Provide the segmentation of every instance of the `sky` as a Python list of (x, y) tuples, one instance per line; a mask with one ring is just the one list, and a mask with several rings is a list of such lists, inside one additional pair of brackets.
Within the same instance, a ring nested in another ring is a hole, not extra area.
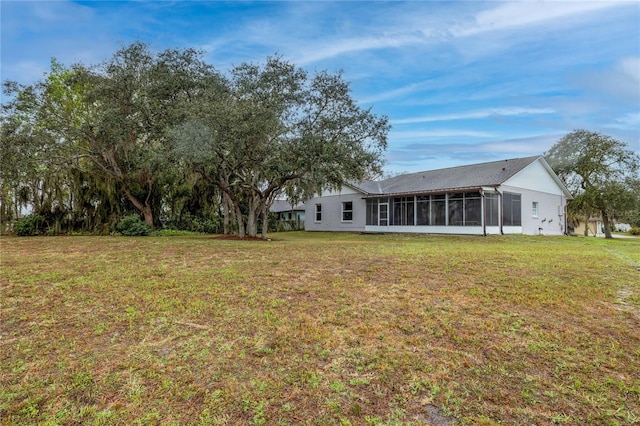
[(627, 143), (630, 149), (640, 153), (640, 1), (483, 1), (333, 2), (329, 1), (229, 2), (191, 1), (1, 1), (0, 6), (0, 79), (29, 84), (41, 79), (49, 69), (51, 57), (68, 66), (79, 62), (90, 66), (109, 59), (118, 49), (136, 41), (147, 42), (155, 52), (170, 48), (201, 48), (207, 61), (222, 73), (245, 62), (263, 63), (268, 56), (278, 55), (313, 74), (319, 71), (342, 72), (358, 104), (388, 118), (391, 125), (385, 157), (387, 175), (543, 154), (564, 135), (578, 128), (596, 131)]

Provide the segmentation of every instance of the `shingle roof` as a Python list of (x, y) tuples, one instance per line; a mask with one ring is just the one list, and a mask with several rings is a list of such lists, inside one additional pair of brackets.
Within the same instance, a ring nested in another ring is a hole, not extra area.
[(270, 211), (276, 213), (294, 211), (298, 210), (299, 211), (304, 211), (305, 207), (303, 203), (299, 203), (293, 206), (286, 200), (274, 200), (271, 206)]
[(500, 185), (532, 163), (541, 158), (541, 156), (531, 156), (533, 157), (518, 158), (449, 168), (419, 172), (397, 176), (381, 181), (365, 181), (352, 185), (370, 195), (394, 194), (445, 191), (496, 186)]

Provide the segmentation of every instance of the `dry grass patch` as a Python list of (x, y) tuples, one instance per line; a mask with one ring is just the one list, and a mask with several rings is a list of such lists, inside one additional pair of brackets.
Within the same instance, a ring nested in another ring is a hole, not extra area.
[(640, 422), (640, 271), (640, 240), (520, 237), (447, 237), (302, 233), (287, 233), (270, 242), (237, 241), (202, 237), (126, 238), (122, 237), (10, 238), (2, 239), (0, 334), (0, 418), (3, 424), (633, 424)]

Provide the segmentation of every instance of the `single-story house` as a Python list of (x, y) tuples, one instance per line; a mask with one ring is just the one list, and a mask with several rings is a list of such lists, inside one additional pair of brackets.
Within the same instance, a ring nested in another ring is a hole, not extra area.
[(297, 230), (304, 229), (305, 217), (305, 206), (302, 202), (292, 206), (287, 200), (274, 200), (270, 208), (271, 212), (275, 213), (277, 222), (279, 222), (282, 229), (287, 230)]
[(339, 191), (325, 191), (306, 202), (305, 230), (314, 231), (384, 232), (481, 235), (496, 234), (561, 235), (567, 233), (566, 214), (566, 203), (572, 196), (542, 156), (533, 156), (401, 175), (379, 181), (365, 181), (346, 185)]

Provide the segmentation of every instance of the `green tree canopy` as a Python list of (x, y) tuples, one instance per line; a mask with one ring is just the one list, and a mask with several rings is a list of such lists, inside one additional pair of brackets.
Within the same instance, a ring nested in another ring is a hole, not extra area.
[(45, 80), (32, 86), (21, 87), (15, 86), (14, 110), (28, 112), (28, 121), (23, 113), (23, 122), (32, 122), (54, 136), (59, 146), (63, 148), (67, 161), (88, 160), (93, 167), (92, 173), (109, 181), (144, 217), (146, 223), (152, 227), (161, 203), (160, 187), (167, 174), (169, 148), (166, 141), (166, 130), (184, 120), (186, 106), (207, 86), (216, 82), (216, 76), (211, 67), (202, 60), (200, 53), (194, 50), (167, 50), (155, 55), (144, 43), (135, 43), (120, 50), (104, 63), (96, 66), (75, 65), (67, 70), (54, 62), (51, 72)]
[(109, 223), (112, 230), (115, 219), (136, 210), (150, 227), (167, 220), (167, 210), (180, 217), (187, 208), (189, 214), (216, 214), (215, 205), (224, 217), (225, 232), (234, 224), (240, 236), (256, 236), (260, 217), (266, 237), (268, 211), (275, 197), (286, 196), (295, 203), (327, 188), (340, 188), (344, 183), (380, 173), (389, 128), (388, 120), (358, 106), (341, 74), (322, 72), (311, 75), (279, 57), (268, 58), (264, 64), (240, 64), (224, 75), (205, 62), (200, 52), (190, 49), (152, 52), (145, 43), (134, 43), (118, 51), (101, 65), (77, 64), (67, 68), (53, 60), (51, 70), (43, 80), (27, 86), (9, 82), (4, 85), (11, 101), (3, 106), (1, 152), (3, 156), (0, 199), (2, 216), (16, 216), (23, 200), (47, 213), (54, 210), (87, 223)]
[(240, 235), (256, 236), (258, 231), (258, 217), (263, 219), (263, 238), (266, 234), (267, 212), (275, 197), (285, 194), (292, 200), (306, 199), (324, 188), (338, 188), (350, 180), (358, 180), (381, 171), (381, 155), (386, 146), (386, 137), (389, 128), (386, 117), (377, 117), (368, 110), (360, 109), (351, 96), (349, 87), (340, 74), (319, 73), (312, 76), (280, 58), (269, 58), (264, 65), (243, 64), (233, 69), (226, 81), (226, 90), (212, 92), (197, 109), (190, 120), (173, 129), (172, 133), (177, 150), (201, 171), (208, 180), (219, 187), (228, 203), (225, 212), (235, 215)]
[(569, 206), (573, 214), (586, 216), (586, 220), (594, 214), (600, 214), (603, 220), (606, 238), (611, 238), (610, 219), (638, 208), (638, 194), (635, 190), (638, 186), (639, 179), (640, 158), (625, 143), (599, 133), (580, 129), (572, 132), (560, 139), (545, 155), (548, 162), (570, 191), (574, 197)]

